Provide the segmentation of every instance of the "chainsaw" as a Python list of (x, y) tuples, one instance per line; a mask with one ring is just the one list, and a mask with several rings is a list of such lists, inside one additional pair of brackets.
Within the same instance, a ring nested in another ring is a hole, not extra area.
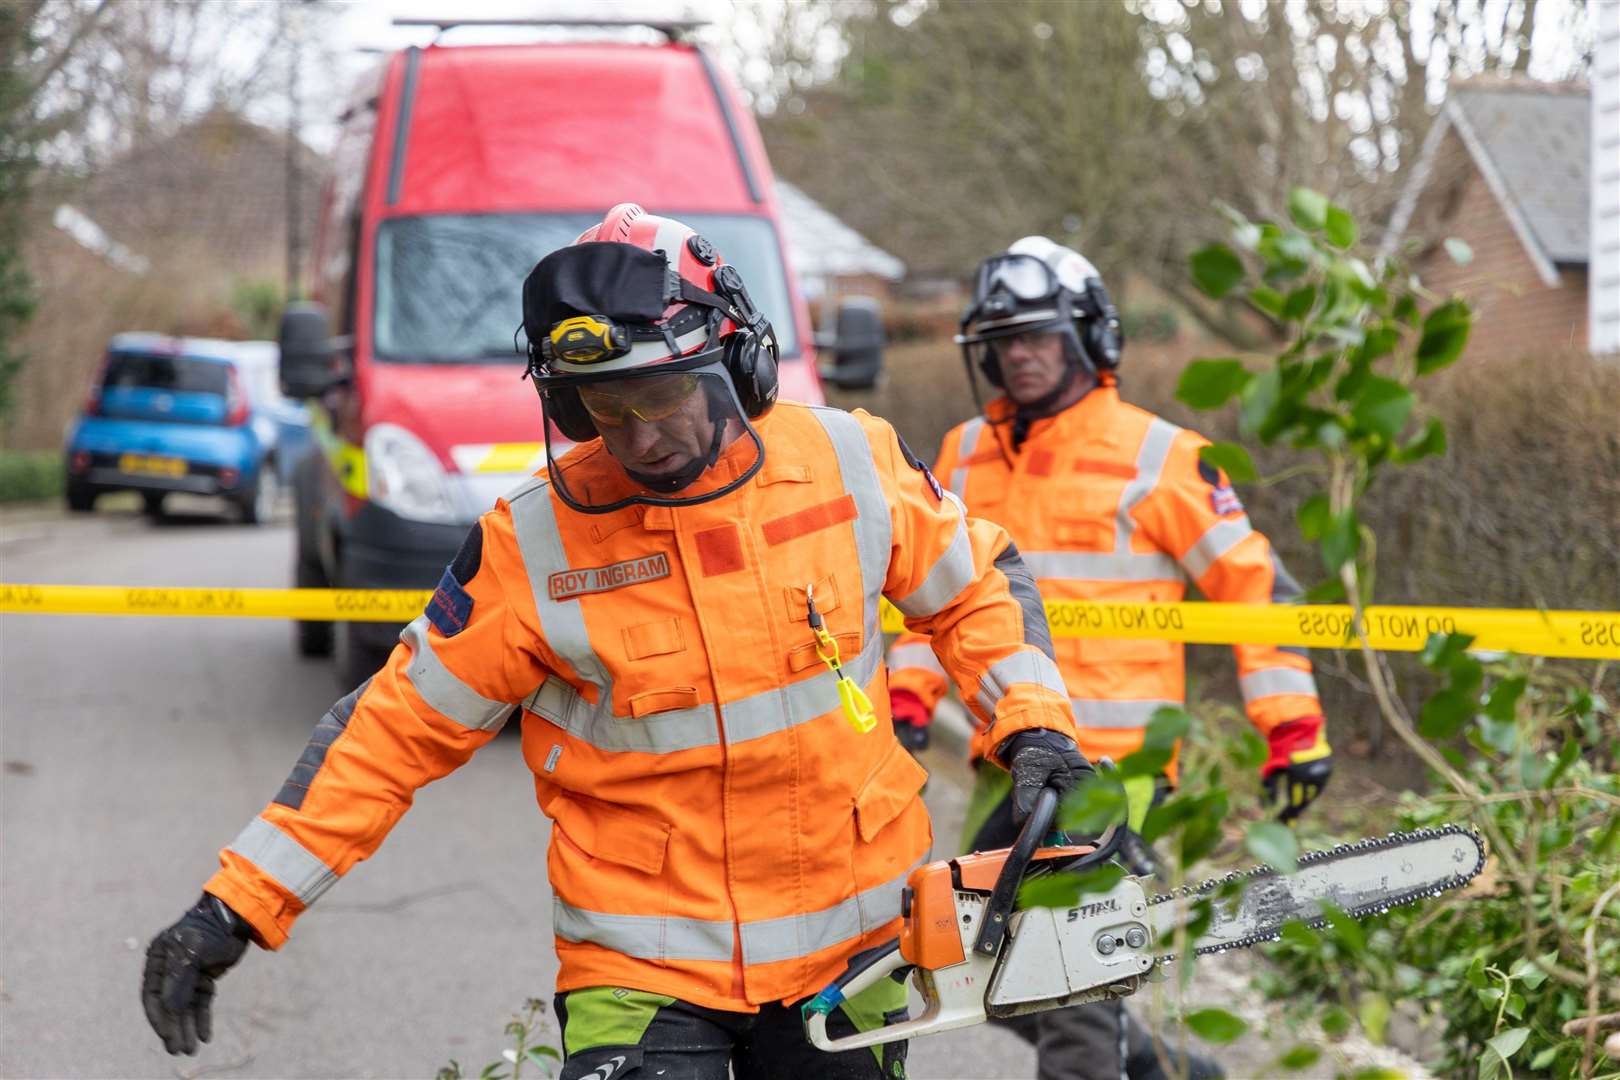
[[(1016, 907), (1022, 884), (1046, 875), (1091, 870), (1114, 858), (1129, 830), (1122, 824), (1107, 831), (1095, 845), (1040, 847), (1055, 819), (1059, 793), (1044, 789), (1012, 848), (927, 863), (912, 872), (902, 893), (900, 937), (854, 957), (845, 973), (802, 1007), (806, 1030), (813, 1044), (824, 1051), (839, 1051), (928, 1035), (985, 1021), (1129, 996), (1176, 959), (1174, 940), (1194, 922), (1200, 902), (1211, 897), (1209, 922), (1184, 944), (1199, 956), (1277, 940), (1285, 924), (1325, 925), (1329, 905), (1354, 918), (1381, 912), (1462, 886), (1482, 870), (1486, 853), (1477, 833), (1453, 825), (1394, 834), (1300, 855), (1296, 872), (1285, 875), (1265, 865), (1169, 893), (1158, 893), (1149, 877), (1125, 877), (1105, 892), (1083, 895), (1073, 908)], [(827, 1016), (836, 1006), (885, 978), (911, 979), (924, 1004), (921, 1014), (837, 1039), (827, 1035)]]

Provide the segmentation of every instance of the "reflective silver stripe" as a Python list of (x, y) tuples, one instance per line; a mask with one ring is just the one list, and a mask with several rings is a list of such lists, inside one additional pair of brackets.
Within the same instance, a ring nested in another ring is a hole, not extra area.
[(968, 530), (959, 510), (957, 527), (951, 543), (929, 571), (922, 585), (906, 596), (894, 601), (895, 606), (909, 618), (923, 618), (936, 614), (958, 596), (974, 579), (973, 555)]
[[(870, 443), (859, 421), (849, 413), (827, 407), (814, 407), (811, 414), (820, 422), (833, 446), (845, 490), (855, 498), (858, 515), (854, 525), (859, 556), (865, 607), (864, 642), (881, 637), (880, 602), (891, 559), (892, 526), (887, 499), (883, 491)], [(864, 683), (865, 679), (857, 675), (857, 681)]]
[(1246, 514), (1236, 518), (1219, 520), (1209, 528), (1181, 558), (1181, 564), (1189, 576), (1195, 581), (1200, 578), (1223, 556), (1237, 544), (1254, 532)]
[(959, 497), (963, 497), (968, 472), (967, 459), (976, 451), (977, 443), (986, 422), (982, 416), (977, 416), (963, 423), (961, 437), (959, 441), (957, 458), (959, 463), (952, 471), (949, 479), (948, 488)]
[(1037, 580), (1158, 581), (1180, 581), (1184, 578), (1180, 567), (1171, 556), (1161, 553), (1025, 552), (1020, 553), (1025, 564)]
[(946, 674), (931, 645), (922, 642), (898, 644), (889, 650), (887, 661), (888, 667), (893, 671), (905, 669), (920, 669), (941, 675)]
[(741, 923), (739, 927), (744, 963), (752, 965), (804, 957), (880, 928), (900, 915), (901, 890), (910, 874), (909, 868), (903, 875), (883, 884), (863, 891), (830, 907), (815, 912)]
[[(830, 670), (822, 669), (815, 676), (723, 705), (721, 710), (729, 743), (734, 744), (783, 731), (840, 708), (837, 681)], [(861, 653), (856, 658), (844, 658), (843, 669), (863, 690), (868, 690), (878, 671), (883, 656), (883, 639), (880, 633), (869, 634)]]
[(1071, 698), (1078, 726), (1084, 727), (1124, 729), (1145, 728), (1156, 710), (1166, 707), (1180, 708), (1184, 705), (1181, 701), (1157, 700), (1113, 701)]
[[(523, 706), (600, 750), (614, 752), (670, 753), (720, 744), (720, 736), (713, 705), (704, 705), (649, 715), (638, 719), (614, 715), (610, 705), (600, 707), (591, 704), (560, 679), (550, 679), (524, 702)], [(839, 708), (835, 677), (825, 668), (810, 677), (773, 690), (763, 692), (720, 706), (728, 742), (732, 744), (781, 732)], [(861, 653), (843, 663), (845, 673), (868, 691), (882, 659), (882, 635), (873, 635)]]
[(512, 710), (512, 704), (491, 700), (479, 694), (450, 671), (436, 655), (429, 639), (426, 616), (418, 616), (400, 633), (400, 638), (411, 650), (411, 658), (405, 669), (406, 677), (428, 705), (462, 726), (476, 730), (499, 729)]
[(1135, 530), (1135, 523), (1130, 511), (1156, 487), (1174, 440), (1181, 429), (1157, 416), (1150, 424), (1139, 449), (1135, 464), (1136, 476), (1124, 487), (1117, 512), (1115, 551), (1124, 554), (1129, 553), (1131, 537)]
[(1316, 696), (1318, 692), (1312, 673), (1286, 667), (1276, 667), (1254, 671), (1242, 677), (1240, 681), (1242, 693), (1246, 704), (1268, 696), (1283, 694), (1299, 694)]
[(594, 684), (599, 690), (598, 700), (611, 710), (612, 684), (590, 644), (579, 601), (555, 601), (550, 598), (547, 584), (551, 574), (569, 569), (568, 559), (557, 524), (550, 486), (545, 480), (538, 478), (513, 492), (508, 501), (513, 519), (514, 531), (539, 617), (541, 633), (550, 650), (570, 666), (580, 679)]
[(263, 817), (254, 817), (226, 849), (251, 862), (299, 900), (306, 907), (310, 906), (338, 880), (337, 874), (315, 855)]
[(590, 942), (629, 956), (652, 960), (703, 961), (731, 961), (733, 954), (733, 923), (729, 920), (704, 920), (601, 913), (575, 907), (554, 896), (553, 929), (557, 937), (570, 942)]
[(1060, 671), (1053, 660), (1037, 649), (1024, 649), (994, 663), (980, 680), (980, 691), (976, 696), (976, 701), (986, 718), (993, 716), (998, 703), (1009, 691), (1013, 685), (1023, 683), (1039, 685), (1060, 695), (1068, 694)]

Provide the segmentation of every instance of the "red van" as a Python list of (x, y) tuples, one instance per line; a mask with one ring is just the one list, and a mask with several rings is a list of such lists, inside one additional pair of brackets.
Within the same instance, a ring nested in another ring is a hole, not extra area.
[[(290, 304), (283, 321), (281, 377), (286, 394), (315, 402), (316, 452), (296, 471), (298, 587), (432, 588), (475, 518), (545, 461), (540, 410), (513, 339), (520, 329), (520, 282), (541, 256), (571, 240), (615, 203), (633, 201), (691, 224), (740, 269), (758, 306), (772, 319), (782, 350), (782, 397), (821, 402), (808, 311), (788, 264), (769, 162), (753, 118), (729, 79), (672, 24), (659, 45), (600, 42), (410, 48), (390, 56), (346, 108), (314, 239), (312, 302)], [(340, 677), (352, 685), (377, 668), (400, 627), (381, 623), (299, 623), (296, 642), (304, 655), (339, 654)]]

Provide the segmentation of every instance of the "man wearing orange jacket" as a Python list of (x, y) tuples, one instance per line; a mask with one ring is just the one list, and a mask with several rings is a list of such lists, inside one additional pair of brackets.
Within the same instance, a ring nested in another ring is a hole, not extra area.
[[(1122, 343), (1117, 314), (1094, 267), (1084, 257), (1043, 237), (1029, 237), (981, 264), (959, 342), (976, 393), (979, 374), (1004, 393), (945, 437), (934, 469), (972, 513), (1005, 526), (1047, 600), (1163, 602), (1182, 600), (1189, 581), (1212, 601), (1286, 603), (1300, 593), (1262, 534), (1253, 529), (1226, 476), (1198, 458), (1204, 438), (1119, 400), (1116, 375)], [(1154, 710), (1184, 703), (1184, 648), (1176, 642), (1087, 637), (1058, 639), (1053, 647), (1075, 714), (1082, 753), (1121, 759), (1139, 747)], [(1290, 820), (1322, 790), (1332, 765), (1310, 663), (1303, 650), (1240, 644), (1235, 650), (1248, 717), (1271, 745), (1262, 773), (1267, 791)], [(1159, 1066), (1151, 1044), (1118, 1004), (1039, 1013), (1020, 1030), (1039, 1045), (1041, 1080), (1153, 1075)], [(908, 632), (890, 649), (891, 712), (904, 741), (915, 744), (948, 685), (925, 636)], [(1013, 835), (1005, 785), (981, 768), (965, 838), (971, 851), (1008, 846)], [(971, 745), (974, 759), (985, 759), (990, 744), (978, 734)]]
[[(1020, 790), (1070, 786), (1089, 767), (1074, 746), (1072, 717), (1035, 587), (1001, 528), (969, 519), (878, 418), (776, 401), (776, 340), (733, 267), (689, 227), (625, 203), (568, 247), (543, 258), (523, 285), (531, 373), (559, 437), (547, 430), (548, 469), (485, 513), (384, 668), (326, 714), (279, 793), (226, 849), (198, 904), (149, 946), (142, 1004), (170, 1053), (191, 1053), (210, 1036), (213, 985), (251, 942), (278, 949), (299, 915), (382, 841), (420, 787), (456, 769), (516, 715), (541, 808), (554, 822), (548, 853), (566, 1077), (781, 1077), (903, 1077), (904, 1043), (828, 1056), (806, 1041), (795, 1004), (833, 981), (853, 955), (896, 934), (902, 882), (930, 852), (931, 826), (918, 793), (926, 776), (892, 736), (878, 606), (887, 597), (977, 704), (988, 758), (1010, 769)], [(872, 1027), (906, 1000), (896, 984), (834, 1015), (845, 1032)]]

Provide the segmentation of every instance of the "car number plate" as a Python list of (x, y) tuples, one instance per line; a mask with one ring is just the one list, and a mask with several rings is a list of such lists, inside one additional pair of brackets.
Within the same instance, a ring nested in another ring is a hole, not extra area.
[(187, 471), (187, 463), (182, 459), (166, 457), (126, 453), (119, 457), (119, 470), (125, 473), (174, 477), (184, 476)]

